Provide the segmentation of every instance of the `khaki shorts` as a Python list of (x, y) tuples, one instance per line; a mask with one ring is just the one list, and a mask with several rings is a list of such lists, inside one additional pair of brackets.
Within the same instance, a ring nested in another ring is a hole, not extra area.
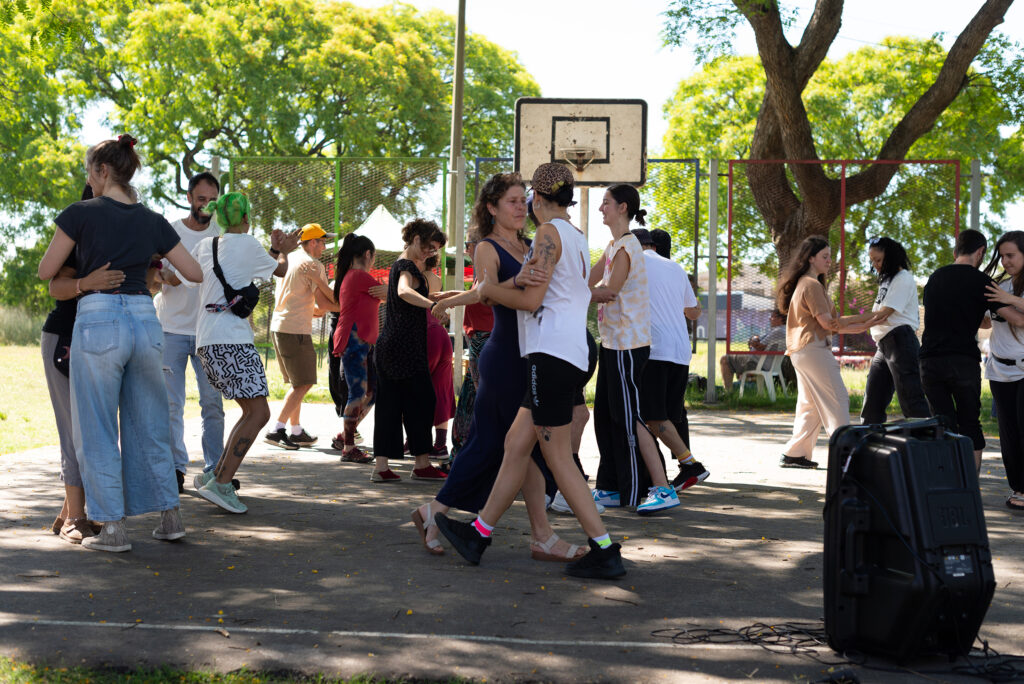
[(315, 385), (317, 381), (317, 371), (316, 367), (317, 357), (311, 335), (271, 332), (272, 340), (279, 366), (285, 382), (293, 386)]

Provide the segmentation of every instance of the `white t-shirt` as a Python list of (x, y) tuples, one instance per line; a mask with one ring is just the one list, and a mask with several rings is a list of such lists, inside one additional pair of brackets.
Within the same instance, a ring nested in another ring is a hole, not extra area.
[[(1011, 325), (1006, 321), (993, 318), (991, 334), (989, 338), (989, 356), (985, 364), (985, 375), (987, 379), (999, 382), (1015, 382), (1024, 378), (1024, 370), (1020, 366), (1024, 358), (1024, 331), (1017, 330), (1018, 339), (1014, 337)], [(1003, 290), (1012, 293), (1012, 280), (1008, 279), (998, 284)], [(1017, 361), (1018, 365), (1009, 365), (998, 362), (993, 357)]]
[[(193, 336), (196, 332), (199, 292), (192, 288), (184, 287), (184, 280), (182, 285), (174, 286), (163, 284), (160, 292), (155, 295), (154, 302), (157, 316), (165, 333)], [(181, 219), (171, 224), (181, 239), (181, 244), (190, 254), (199, 242), (205, 238), (220, 235), (220, 228), (212, 221), (203, 231), (196, 231), (187, 227)], [(163, 268), (165, 272), (177, 273), (169, 261), (163, 259)]]
[(649, 290), (651, 332), (652, 342), (649, 360), (665, 361), (681, 365), (689, 365), (692, 354), (687, 331), (684, 309), (697, 306), (697, 300), (685, 270), (680, 264), (660, 256), (654, 250), (643, 250), (645, 260)]
[[(201, 241), (191, 253), (203, 270), (203, 281), (198, 287), (198, 320), (196, 330), (196, 348), (217, 344), (253, 344), (254, 338), (250, 320), (239, 317), (229, 310), (211, 312), (206, 309), (206, 304), (226, 304), (223, 286), (214, 273), (212, 252), (213, 238), (208, 238)], [(227, 233), (221, 236), (218, 246), (218, 261), (228, 284), (233, 288), (242, 289), (255, 279), (265, 279), (270, 277), (278, 263), (252, 234)], [(192, 287), (196, 287), (195, 283), (186, 283)]]
[(909, 325), (915, 332), (919, 326), (919, 309), (917, 287), (911, 272), (902, 268), (898, 273), (891, 278), (881, 282), (872, 311), (877, 311), (883, 307), (890, 307), (895, 310), (884, 323), (870, 327), (870, 334), (876, 343), (886, 336), (892, 329), (902, 325)]

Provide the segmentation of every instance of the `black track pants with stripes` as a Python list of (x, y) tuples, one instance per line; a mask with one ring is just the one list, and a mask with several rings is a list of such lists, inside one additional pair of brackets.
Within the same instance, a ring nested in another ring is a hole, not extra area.
[(628, 350), (617, 350), (600, 347), (594, 414), (594, 431), (600, 454), (600, 461), (596, 484), (599, 489), (619, 492), (622, 507), (635, 506), (644, 500), (651, 485), (651, 478), (641, 456), (637, 435), (637, 429), (647, 430), (640, 417), (639, 400), (641, 377), (650, 352), (649, 346)]

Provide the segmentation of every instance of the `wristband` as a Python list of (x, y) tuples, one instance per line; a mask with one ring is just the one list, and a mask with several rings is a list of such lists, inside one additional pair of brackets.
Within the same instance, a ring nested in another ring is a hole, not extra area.
[(517, 279), (518, 273), (514, 275), (512, 280), (513, 282), (513, 286), (517, 288), (519, 287), (517, 283)]
[(268, 251), (271, 256), (275, 257), (275, 258), (280, 256), (281, 252), (275, 248), (271, 247)]
[(161, 260), (152, 260), (149, 267), (152, 268), (159, 270), (163, 268), (163, 265)]

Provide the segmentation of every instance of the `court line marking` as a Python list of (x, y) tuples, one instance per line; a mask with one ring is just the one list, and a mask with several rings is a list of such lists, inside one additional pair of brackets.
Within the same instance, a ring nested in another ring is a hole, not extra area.
[(0, 626), (31, 625), (83, 628), (134, 629), (160, 631), (228, 632), (238, 634), (390, 639), (429, 640), (440, 639), (510, 645), (558, 647), (582, 647), (648, 649), (677, 649), (697, 647), (702, 649), (761, 648), (753, 644), (716, 644), (712, 643), (680, 644), (669, 641), (661, 642), (604, 641), (537, 639), (468, 634), (437, 634), (347, 630), (322, 630), (295, 628), (195, 625), (183, 624), (102, 622), (50, 619), (0, 613)]

